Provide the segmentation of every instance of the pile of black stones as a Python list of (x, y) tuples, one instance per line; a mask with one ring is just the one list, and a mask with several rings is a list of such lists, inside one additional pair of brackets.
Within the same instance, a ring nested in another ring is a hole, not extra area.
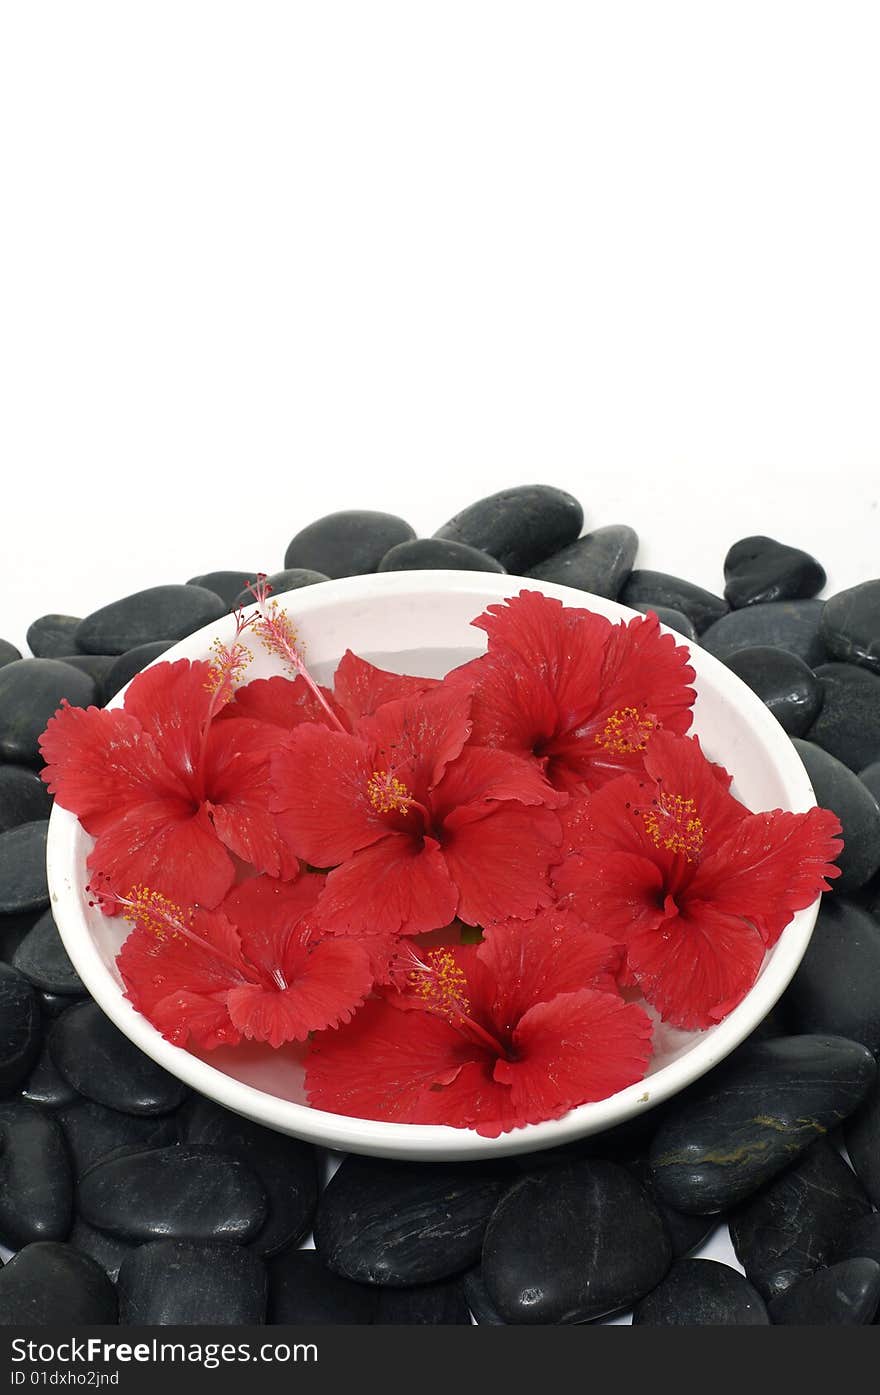
[[(880, 1289), (880, 934), (880, 579), (820, 600), (826, 574), (813, 556), (768, 537), (736, 541), (725, 558), (723, 596), (661, 572), (635, 568), (638, 540), (631, 527), (611, 524), (584, 534), (581, 505), (559, 489), (535, 486), (512, 489), (477, 502), (424, 540), (401, 518), (368, 511), (336, 512), (295, 535), (271, 584), (277, 593), (349, 575), (408, 569), (482, 570), (557, 582), (657, 613), (664, 623), (718, 657), (758, 694), (798, 747), (821, 803), (837, 811), (844, 828), (843, 874), (825, 900), (806, 958), (772, 1016), (726, 1062), (683, 1094), (629, 1124), (561, 1149), (488, 1164), (404, 1163), (349, 1155), (337, 1167), (310, 1145), (257, 1126), (192, 1093), (135, 1048), (88, 998), (55, 929), (44, 872), (50, 800), (38, 775), (38, 736), (63, 698), (75, 706), (101, 705), (166, 648), (242, 603), (257, 569), (214, 572), (118, 599), (85, 618), (49, 614), (35, 620), (26, 634), (32, 658), (0, 640), (0, 1243), (11, 1256), (0, 1272), (0, 1323), (221, 1323), (550, 1324), (591, 1322), (632, 1308), (637, 1325), (873, 1323)], [(692, 1254), (725, 1221), (743, 1271)]]

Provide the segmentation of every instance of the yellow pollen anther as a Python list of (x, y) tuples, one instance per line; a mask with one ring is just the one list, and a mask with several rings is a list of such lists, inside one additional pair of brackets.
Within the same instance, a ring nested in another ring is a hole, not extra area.
[(406, 813), (412, 802), (409, 792), (405, 784), (388, 772), (384, 771), (374, 771), (368, 783), (368, 795), (370, 802), (376, 811), (382, 814), (393, 812)]
[(159, 892), (144, 885), (136, 885), (131, 890), (128, 897), (123, 902), (125, 919), (138, 924), (151, 931), (158, 939), (163, 939), (168, 935), (180, 938), (179, 932), (175, 927), (175, 921), (183, 927), (194, 918), (191, 908), (186, 912)]
[(596, 735), (596, 743), (614, 753), (623, 754), (644, 750), (650, 737), (658, 724), (651, 716), (641, 716), (635, 707), (625, 707), (614, 712), (609, 716), (601, 733)]
[(636, 812), (643, 818), (646, 831), (657, 846), (682, 855), (689, 861), (695, 860), (701, 854), (704, 837), (704, 826), (697, 814), (695, 802), (680, 795), (661, 793), (652, 806)]
[(288, 663), (292, 663), (296, 667), (304, 662), (304, 647), (299, 639), (295, 626), (287, 613), (279, 609), (277, 602), (273, 601), (267, 604), (256, 624), (255, 628), (266, 649)]
[(232, 698), (234, 686), (243, 675), (253, 657), (250, 650), (244, 645), (238, 642), (228, 645), (219, 640), (215, 640), (211, 647), (213, 652), (208, 678), (205, 684), (206, 690), (213, 695), (219, 693), (227, 701)]
[(424, 963), (419, 961), (408, 977), (408, 989), (422, 1000), (427, 1009), (449, 1020), (469, 1012), (469, 1002), (466, 996), (467, 981), (452, 952), (447, 949), (435, 949), (426, 954)]

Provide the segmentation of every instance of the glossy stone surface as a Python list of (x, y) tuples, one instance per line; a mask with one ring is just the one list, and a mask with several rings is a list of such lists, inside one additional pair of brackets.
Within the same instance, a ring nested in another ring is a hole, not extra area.
[(812, 783), (818, 804), (833, 811), (841, 822), (844, 846), (837, 860), (842, 874), (834, 882), (834, 893), (855, 891), (865, 885), (880, 868), (880, 806), (867, 787), (853, 771), (813, 742), (795, 739), (794, 743)]
[(628, 525), (609, 525), (593, 531), (531, 569), (528, 573), (530, 577), (572, 587), (602, 597), (614, 599), (620, 594), (632, 571), (638, 548), (638, 534)]
[(46, 848), (48, 820), (39, 820), (20, 825), (0, 835), (0, 914), (17, 914), (39, 910), (50, 902), (46, 871)]
[(377, 1309), (379, 1289), (375, 1286), (355, 1283), (335, 1274), (325, 1266), (315, 1249), (289, 1249), (268, 1262), (269, 1296), (267, 1321), (272, 1324), (310, 1325), (315, 1324), (370, 1324), (373, 1320)]
[(0, 638), (0, 668), (22, 658), (21, 651), (8, 641)]
[(876, 800), (880, 803), (880, 760), (871, 763), (858, 772), (860, 780), (864, 783)]
[(165, 640), (136, 646), (118, 657), (109, 671), (102, 686), (102, 700), (106, 703), (126, 686), (134, 676), (163, 655), (172, 647), (172, 643)]
[(838, 1235), (831, 1256), (833, 1262), (855, 1258), (871, 1258), (880, 1264), (880, 1212), (875, 1211), (862, 1216), (842, 1229)]
[(823, 704), (819, 715), (807, 734), (809, 739), (857, 772), (880, 757), (880, 676), (851, 664), (829, 663), (818, 667), (815, 671), (823, 689)]
[(579, 537), (583, 523), (583, 510), (578, 501), (564, 491), (545, 485), (527, 485), (504, 490), (482, 499), (464, 509), (435, 532), (435, 537), (463, 543), (488, 553), (495, 558), (513, 575), (526, 575), (535, 566), (562, 550)]
[(631, 607), (645, 614), (654, 613), (662, 624), (673, 630), (691, 643), (696, 642), (698, 638), (696, 629), (689, 617), (679, 610), (667, 606), (644, 604), (640, 603)]
[(80, 1177), (77, 1204), (80, 1215), (90, 1225), (126, 1240), (143, 1241), (165, 1237), (194, 1240), (222, 1240), (243, 1243), (255, 1237), (268, 1215), (265, 1191), (253, 1172), (237, 1158), (193, 1145), (182, 1145), (106, 1158)]
[(453, 570), (504, 573), (505, 569), (496, 559), (487, 553), (463, 543), (434, 538), (412, 540), (397, 545), (384, 556), (378, 568), (379, 572), (409, 570)]
[(115, 1027), (95, 1003), (90, 1001), (71, 1008), (53, 1024), (49, 1038), (52, 1057), (61, 1073), (83, 1095), (111, 1108), (134, 1114), (160, 1114), (169, 1112), (180, 1104), (187, 1094), (186, 1086), (157, 1065)]
[(387, 513), (365, 510), (344, 510), (325, 516), (308, 525), (295, 535), (287, 547), (284, 562), (285, 569), (302, 568), (333, 578), (372, 573), (377, 570), (382, 559), (393, 546), (415, 538), (415, 532), (405, 520)]
[(465, 1274), (461, 1281), (464, 1294), (474, 1321), (479, 1325), (508, 1325), (494, 1307), (487, 1293), (483, 1279), (481, 1266), (477, 1266)]
[(687, 1255), (705, 1241), (717, 1225), (717, 1217), (687, 1214), (668, 1205), (657, 1190), (654, 1177), (646, 1157), (628, 1165), (647, 1192), (660, 1214), (670, 1240), (673, 1258), (678, 1259)]
[(260, 568), (245, 571), (237, 570), (220, 570), (192, 577), (187, 581), (187, 585), (197, 586), (212, 591), (222, 599), (227, 608), (231, 609), (242, 591), (246, 588), (249, 582), (255, 581)]
[(125, 1258), (119, 1271), (118, 1282), (120, 1321), (128, 1325), (259, 1325), (266, 1319), (266, 1276), (264, 1263), (252, 1252), (239, 1246), (220, 1243), (202, 1243), (165, 1239), (141, 1246)]
[(633, 1325), (660, 1326), (718, 1326), (723, 1325), (768, 1326), (769, 1320), (765, 1304), (761, 1296), (747, 1279), (730, 1266), (708, 1259), (685, 1259), (677, 1261), (656, 1289), (637, 1304), (633, 1316)]
[(684, 613), (692, 622), (699, 635), (728, 613), (729, 607), (727, 601), (700, 587), (679, 577), (648, 569), (639, 569), (632, 572), (619, 597), (622, 603), (634, 607), (641, 604), (666, 606)]
[(51, 811), (52, 799), (45, 784), (36, 772), (24, 766), (9, 764), (0, 766), (0, 833), (27, 823), (48, 819)]
[(858, 905), (835, 896), (823, 899), (816, 926), (804, 957), (783, 999), (783, 1007), (792, 1031), (833, 1033), (862, 1043), (876, 1055), (880, 1047), (880, 922)]
[(858, 1176), (874, 1206), (880, 1208), (880, 1077), (859, 1109), (847, 1122), (844, 1133), (848, 1153)]
[(623, 1166), (595, 1159), (585, 1159), (524, 1178), (508, 1191), (495, 1211), (486, 1232), (482, 1261), (482, 1277), (491, 1304), (507, 1323), (548, 1324), (584, 1322), (633, 1303), (655, 1288), (668, 1270), (671, 1259), (670, 1242), (658, 1210), (634, 1177)]
[(42, 1032), (42, 1024), (37, 996), (32, 986), (22, 975), (6, 964), (0, 964), (0, 1096), (13, 1093), (28, 1076), (39, 1055)]
[(178, 1117), (172, 1114), (157, 1116), (127, 1114), (87, 1099), (79, 1098), (72, 1104), (61, 1109), (57, 1117), (63, 1129), (76, 1175), (80, 1176), (105, 1158), (167, 1146), (178, 1142), (179, 1134)]
[(740, 650), (757, 646), (779, 648), (796, 655), (812, 669), (828, 657), (820, 635), (820, 624), (825, 602), (817, 599), (777, 602), (748, 606), (724, 616), (711, 625), (701, 636), (701, 645), (718, 658), (725, 660)]
[[(324, 582), (329, 579), (324, 573), (304, 568), (295, 567), (282, 570), (266, 576), (271, 595), (279, 595)], [(233, 609), (245, 608), (255, 603), (253, 591), (243, 588), (234, 599)]]
[(853, 1172), (833, 1146), (826, 1139), (818, 1139), (792, 1167), (774, 1179), (737, 1210), (730, 1217), (730, 1233), (735, 1252), (751, 1282), (768, 1301), (830, 1262), (841, 1232), (870, 1211), (870, 1203)]
[(41, 1240), (62, 1240), (67, 1236), (72, 1219), (73, 1181), (62, 1132), (55, 1120), (46, 1113), (24, 1102), (7, 1102), (0, 1105), (0, 1242), (13, 1249)]
[(17, 948), (12, 964), (38, 989), (61, 995), (82, 996), (86, 991), (66, 952), (55, 924), (51, 910), (46, 910)]
[(16, 1326), (26, 1329), (31, 1326), (114, 1324), (117, 1319), (117, 1301), (115, 1289), (103, 1269), (93, 1260), (65, 1243), (40, 1242), (25, 1246), (0, 1272), (0, 1326)]
[(378, 1325), (472, 1325), (470, 1313), (461, 1281), (453, 1280), (405, 1289), (383, 1287), (378, 1293), (377, 1310), (373, 1322)]
[(862, 1045), (834, 1036), (794, 1036), (767, 1040), (745, 1047), (693, 1091), (663, 1120), (651, 1148), (650, 1161), (658, 1193), (674, 1208), (690, 1213), (712, 1214), (744, 1200), (798, 1157), (820, 1134), (834, 1127), (855, 1110), (875, 1081), (876, 1067), (871, 1053)]
[(880, 1304), (880, 1265), (869, 1259), (854, 1259), (840, 1262), (818, 1272), (773, 1300), (769, 1306), (770, 1320), (775, 1325), (817, 1326), (830, 1325), (864, 1325), (872, 1323)]
[(874, 579), (840, 592), (828, 600), (823, 617), (822, 636), (829, 653), (840, 660), (861, 665), (880, 674), (880, 579)]
[(811, 554), (761, 535), (741, 539), (730, 548), (724, 562), (725, 597), (733, 608), (741, 608), (752, 604), (811, 598), (817, 596), (826, 583), (826, 574), (819, 562)]
[(68, 1243), (78, 1251), (94, 1260), (105, 1272), (112, 1282), (116, 1282), (121, 1265), (125, 1259), (136, 1248), (132, 1243), (121, 1240), (98, 1230), (77, 1217), (74, 1222), (69, 1238)]
[(54, 658), (62, 658), (78, 651), (74, 636), (81, 618), (60, 614), (47, 614), (32, 622), (27, 631), (26, 638), (28, 646), (35, 657)]
[(471, 1267), (479, 1257), (485, 1226), (505, 1186), (498, 1168), (469, 1164), (401, 1163), (351, 1155), (345, 1159), (320, 1198), (315, 1226), (315, 1245), (325, 1263), (335, 1272), (354, 1281), (399, 1286), (416, 1285), (442, 1279)]
[(100, 608), (82, 620), (74, 634), (76, 645), (83, 652), (113, 655), (121, 655), (137, 646), (161, 641), (175, 643), (225, 615), (228, 609), (213, 591), (195, 586), (171, 584), (151, 587), (131, 594)]
[(810, 668), (797, 656), (781, 649), (758, 646), (741, 650), (725, 659), (726, 664), (765, 704), (786, 732), (793, 736), (803, 736), (820, 712), (823, 694), (821, 686)]
[(55, 1110), (73, 1104), (78, 1098), (77, 1093), (61, 1075), (55, 1067), (48, 1050), (48, 1046), (45, 1041), (35, 1064), (21, 1088), (20, 1097), (25, 1102), (47, 1109)]
[(56, 659), (23, 659), (0, 667), (0, 760), (28, 765), (43, 765), (37, 743), (48, 722), (65, 699), (73, 706), (86, 708), (96, 701), (96, 686), (90, 676)]

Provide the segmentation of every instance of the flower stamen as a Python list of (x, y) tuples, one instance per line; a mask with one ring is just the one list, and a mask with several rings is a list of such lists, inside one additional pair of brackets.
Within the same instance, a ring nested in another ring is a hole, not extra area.
[(385, 814), (393, 812), (406, 813), (415, 802), (405, 784), (388, 771), (382, 770), (373, 772), (367, 786), (368, 799), (378, 813)]
[(469, 1001), (466, 995), (467, 980), (449, 949), (435, 949), (426, 954), (426, 962), (413, 955), (414, 965), (409, 974), (407, 982), (408, 990), (421, 999), (425, 1008), (451, 1022), (469, 1013)]
[(642, 818), (648, 835), (657, 846), (683, 856), (689, 861), (696, 861), (701, 854), (705, 832), (703, 822), (698, 816), (695, 801), (680, 795), (662, 792), (647, 808), (635, 810), (636, 815)]
[(637, 708), (631, 706), (616, 710), (607, 719), (601, 733), (597, 733), (595, 739), (597, 745), (617, 754), (627, 754), (645, 750), (650, 737), (658, 726), (656, 719), (649, 714), (640, 715)]

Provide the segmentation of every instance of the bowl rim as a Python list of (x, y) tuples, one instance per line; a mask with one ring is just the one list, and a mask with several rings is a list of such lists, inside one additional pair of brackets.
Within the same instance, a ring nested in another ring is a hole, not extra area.
[[(612, 1127), (673, 1096), (717, 1065), (748, 1036), (774, 1006), (795, 973), (812, 934), (821, 898), (793, 916), (775, 947), (774, 955), (742, 1002), (707, 1037), (645, 1079), (601, 1101), (578, 1106), (559, 1119), (523, 1126), (492, 1140), (471, 1130), (442, 1125), (399, 1124), (334, 1114), (288, 1100), (239, 1080), (164, 1038), (123, 995), (93, 940), (81, 901), (76, 845), (81, 829), (77, 816), (55, 804), (49, 821), (47, 867), (51, 908), (63, 943), (83, 983), (100, 1008), (127, 1037), (159, 1065), (203, 1095), (260, 1124), (333, 1149), (408, 1160), (473, 1159), (545, 1150)], [(379, 601), (389, 592), (418, 601), (437, 594), (475, 594), (475, 613), (524, 589), (537, 590), (568, 605), (595, 610), (613, 620), (639, 617), (643, 614), (611, 600), (561, 585), (508, 574), (425, 570), (381, 573), (333, 580), (277, 596), (278, 603), (304, 618), (344, 600)], [(794, 744), (760, 699), (720, 660), (667, 627), (660, 627), (694, 650), (698, 690), (700, 670), (708, 670), (717, 690), (740, 711), (773, 752), (777, 772), (785, 786), (789, 807), (802, 812), (816, 805), (815, 793)], [(219, 628), (229, 622), (226, 615), (176, 644), (154, 662), (202, 658)], [(108, 710), (122, 705), (125, 687), (107, 704)]]

